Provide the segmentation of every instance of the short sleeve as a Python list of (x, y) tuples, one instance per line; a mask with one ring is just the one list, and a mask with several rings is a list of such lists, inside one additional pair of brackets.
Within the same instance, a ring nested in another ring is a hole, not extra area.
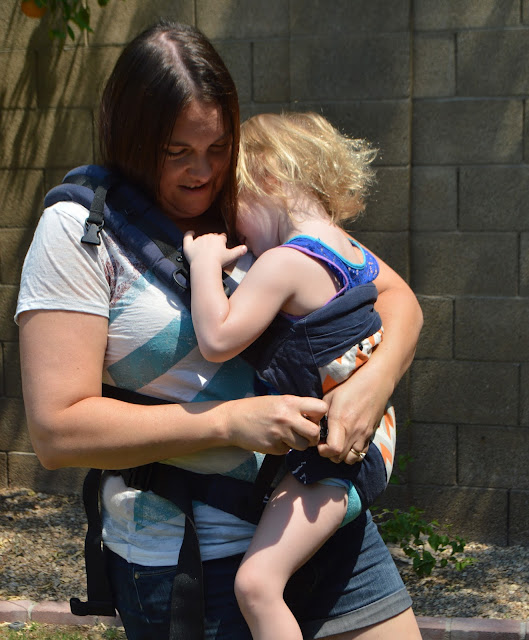
[(106, 249), (103, 242), (100, 246), (85, 245), (80, 242), (84, 229), (84, 222), (88, 214), (87, 210), (79, 204), (71, 202), (60, 202), (46, 209), (40, 220), (24, 262), (15, 318), (16, 323), (22, 312), (30, 310), (63, 310), (87, 313), (109, 317), (110, 287), (105, 274)]

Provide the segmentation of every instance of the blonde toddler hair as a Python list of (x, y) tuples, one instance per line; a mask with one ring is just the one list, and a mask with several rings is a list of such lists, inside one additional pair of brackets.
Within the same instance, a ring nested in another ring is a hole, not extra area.
[(281, 114), (261, 114), (250, 118), (241, 125), (240, 149), (237, 170), (239, 194), (271, 195), (280, 198), (284, 197), (284, 185), (292, 185), (317, 198), (333, 221), (339, 225), (358, 216), (365, 208), (364, 200), (368, 190), (374, 181), (374, 171), (371, 165), (378, 151), (363, 139), (354, 139), (342, 134), (323, 117), (315, 113), (285, 112)]

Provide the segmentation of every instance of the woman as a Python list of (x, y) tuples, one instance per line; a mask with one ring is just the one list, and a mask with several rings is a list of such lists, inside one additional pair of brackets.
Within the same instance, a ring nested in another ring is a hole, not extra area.
[[(363, 452), (395, 386), (411, 362), (421, 323), (421, 312), (408, 286), (380, 260), (381, 274), (389, 286), (376, 305), (385, 325), (385, 340), (370, 361), (354, 376), (324, 399), (285, 396), (252, 397), (253, 372), (239, 358), (218, 366), (200, 358), (189, 313), (177, 296), (160, 283), (110, 232), (102, 229), (102, 246), (87, 248), (79, 243), (87, 211), (76, 203), (59, 203), (44, 212), (25, 263), (17, 312), (19, 322), (24, 395), (29, 429), (34, 448), (44, 466), (51, 469), (70, 466), (118, 469), (162, 461), (203, 473), (219, 473), (254, 480), (264, 453), (282, 454), (292, 448), (302, 450), (319, 442), (319, 420), (328, 411), (329, 437), (319, 452), (335, 461), (357, 462), (353, 449)], [(235, 170), (239, 130), (236, 88), (221, 59), (204, 36), (192, 27), (162, 22), (138, 36), (123, 52), (105, 89), (99, 118), (103, 163), (143, 189), (182, 231), (217, 232), (231, 226), (235, 208)], [(370, 517), (367, 513), (339, 531), (287, 586), (287, 599), (307, 637), (349, 640), (356, 638), (420, 638), (407, 593)], [(126, 487), (120, 476), (107, 476), (102, 490), (104, 537), (115, 600), (130, 640), (168, 636), (171, 590), (185, 519), (174, 506), (154, 494)], [(206, 638), (241, 640), (251, 638), (233, 595), (233, 578), (253, 533), (252, 525), (204, 504), (194, 508), (204, 567)], [(141, 406), (101, 397), (101, 381), (174, 402), (165, 405)], [(240, 279), (251, 263), (240, 259), (231, 276)]]

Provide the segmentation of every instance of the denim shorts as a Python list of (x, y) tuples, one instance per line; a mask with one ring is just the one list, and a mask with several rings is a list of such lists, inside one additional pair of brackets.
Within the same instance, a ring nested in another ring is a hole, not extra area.
[[(337, 531), (327, 542), (290, 580), (285, 591), (285, 599), (300, 624), (305, 638), (322, 638), (371, 625), (393, 617), (411, 606), (411, 601), (395, 565), (368, 512)], [(175, 567), (147, 567), (131, 564), (109, 551), (108, 563), (116, 607), (120, 614), (129, 640), (146, 640), (168, 637), (172, 582), (175, 574)], [(234, 579), (242, 555), (203, 562), (206, 615), (206, 640), (252, 640), (250, 632), (240, 612), (233, 590)]]

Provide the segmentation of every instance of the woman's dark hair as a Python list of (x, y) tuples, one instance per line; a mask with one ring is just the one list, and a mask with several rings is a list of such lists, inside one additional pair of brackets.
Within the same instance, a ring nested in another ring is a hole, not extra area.
[(126, 46), (118, 60), (104, 90), (101, 102), (99, 120), (99, 140), (103, 164), (144, 189), (154, 198), (158, 200), (160, 175), (165, 157), (163, 151), (169, 141), (176, 119), (193, 99), (220, 106), (225, 126), (233, 137), (232, 152), (229, 172), (217, 200), (220, 212), (230, 228), (235, 217), (236, 203), (236, 182), (235, 171), (238, 151), (240, 121), (238, 99), (235, 84), (223, 61), (207, 38), (194, 26), (166, 21), (160, 21), (140, 34)]

